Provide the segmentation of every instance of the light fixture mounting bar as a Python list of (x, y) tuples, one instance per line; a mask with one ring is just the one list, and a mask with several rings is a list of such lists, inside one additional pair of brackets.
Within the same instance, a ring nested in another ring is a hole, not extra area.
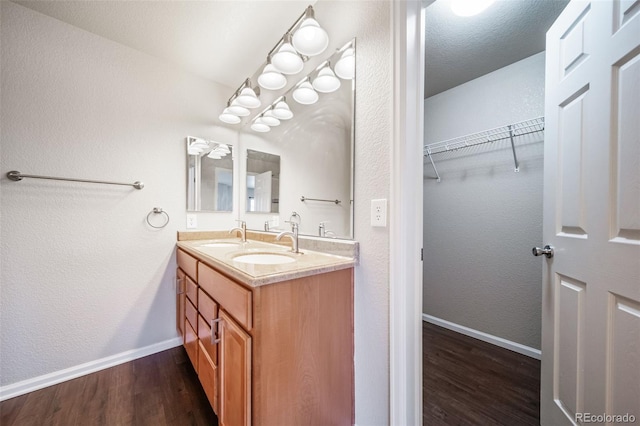
[(278, 41), (275, 46), (271, 49), (267, 55), (268, 60), (274, 52), (283, 44), (287, 35), (291, 35), (295, 28), (301, 23), (304, 18), (308, 16), (314, 18), (314, 12), (313, 8), (310, 4), (305, 10), (296, 20), (293, 24)]

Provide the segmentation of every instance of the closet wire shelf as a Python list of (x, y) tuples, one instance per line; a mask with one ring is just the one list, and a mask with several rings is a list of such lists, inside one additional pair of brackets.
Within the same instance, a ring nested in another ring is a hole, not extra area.
[(449, 152), (451, 152), (470, 147), (505, 140), (510, 140), (515, 166), (514, 172), (519, 172), (519, 164), (515, 149), (514, 138), (544, 131), (544, 117), (539, 117), (519, 122), (455, 138), (426, 145), (424, 147), (423, 155), (429, 158), (439, 183), (441, 179), (434, 162), (433, 155)]

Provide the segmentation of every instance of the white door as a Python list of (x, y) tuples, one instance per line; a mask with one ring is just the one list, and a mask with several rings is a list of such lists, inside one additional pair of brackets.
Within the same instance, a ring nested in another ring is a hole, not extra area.
[(547, 426), (588, 423), (595, 419), (597, 424), (614, 423), (623, 419), (596, 416), (631, 414), (640, 423), (640, 0), (595, 0), (590, 2), (573, 0), (547, 33), (546, 74), (544, 204), (544, 241), (555, 249), (554, 258), (544, 259), (543, 285), (541, 424)]
[(272, 182), (272, 171), (268, 171), (255, 176), (255, 185), (254, 194), (256, 210), (258, 212), (271, 212)]

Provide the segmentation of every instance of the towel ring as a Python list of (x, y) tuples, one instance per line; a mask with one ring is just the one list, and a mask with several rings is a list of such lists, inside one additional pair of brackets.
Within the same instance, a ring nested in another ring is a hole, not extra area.
[[(169, 223), (170, 219), (168, 213), (161, 208), (159, 207), (154, 207), (152, 211), (147, 214), (146, 218), (146, 222), (147, 220), (148, 225), (156, 229), (163, 228)], [(165, 215), (166, 219), (166, 220), (163, 225), (157, 226), (153, 225), (150, 221), (149, 219), (152, 214), (161, 214)]]

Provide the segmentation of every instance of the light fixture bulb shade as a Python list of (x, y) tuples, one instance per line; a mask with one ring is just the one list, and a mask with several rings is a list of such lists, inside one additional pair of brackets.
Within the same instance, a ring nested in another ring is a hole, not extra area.
[(240, 95), (234, 100), (241, 106), (247, 108), (255, 108), (260, 107), (261, 103), (253, 89), (249, 87), (245, 87), (240, 93)]
[(278, 90), (282, 88), (286, 85), (287, 81), (286, 77), (276, 69), (276, 67), (270, 63), (266, 65), (261, 74), (258, 78), (258, 84), (265, 89), (272, 90)]
[(343, 53), (341, 57), (335, 65), (334, 68), (335, 74), (339, 77), (343, 79), (347, 79), (352, 80), (355, 76), (355, 50), (352, 48), (347, 48)]
[(225, 153), (223, 154), (228, 154), (231, 152), (229, 146), (225, 144), (220, 144), (214, 149), (218, 152)]
[(222, 113), (222, 114), (219, 115), (219, 118), (222, 122), (230, 124), (237, 124), (241, 122), (241, 118), (236, 115), (230, 112), (230, 108), (225, 108)]
[(222, 155), (214, 151), (211, 151), (207, 156), (208, 158), (215, 159), (221, 159), (222, 157)]
[(451, 0), (450, 6), (453, 13), (459, 16), (463, 17), (467, 17), (476, 15), (482, 12), (494, 3), (495, 0)]
[(268, 111), (263, 114), (262, 118), (262, 122), (267, 125), (271, 127), (277, 126), (281, 124), (280, 120), (274, 116), (271, 110)]
[(250, 115), (250, 113), (249, 109), (240, 105), (237, 101), (237, 99), (234, 99), (234, 100), (231, 104), (227, 109), (230, 113), (237, 116), (242, 117)]
[(292, 39), (293, 45), (298, 52), (307, 56), (315, 56), (323, 52), (327, 48), (329, 41), (328, 35), (315, 19), (311, 18), (304, 19), (299, 28), (294, 34)]
[(257, 132), (265, 133), (270, 131), (270, 127), (267, 124), (263, 123), (262, 119), (258, 117), (251, 126), (251, 129)]
[(271, 58), (271, 62), (277, 70), (284, 74), (296, 74), (302, 70), (304, 66), (303, 60), (291, 44), (286, 41)]
[(299, 103), (305, 105), (310, 105), (315, 103), (318, 101), (319, 97), (318, 93), (314, 90), (311, 84), (307, 80), (294, 90), (293, 95), (294, 100)]
[(330, 93), (340, 89), (341, 83), (329, 66), (327, 65), (320, 70), (317, 76), (314, 80), (312, 85), (315, 90), (322, 93)]
[(292, 118), (293, 114), (290, 109), (288, 105), (285, 101), (281, 101), (277, 103), (272, 111), (273, 116), (279, 119), (280, 120), (288, 120)]
[(203, 151), (196, 147), (188, 147), (188, 154), (191, 155), (196, 156), (200, 154)]

